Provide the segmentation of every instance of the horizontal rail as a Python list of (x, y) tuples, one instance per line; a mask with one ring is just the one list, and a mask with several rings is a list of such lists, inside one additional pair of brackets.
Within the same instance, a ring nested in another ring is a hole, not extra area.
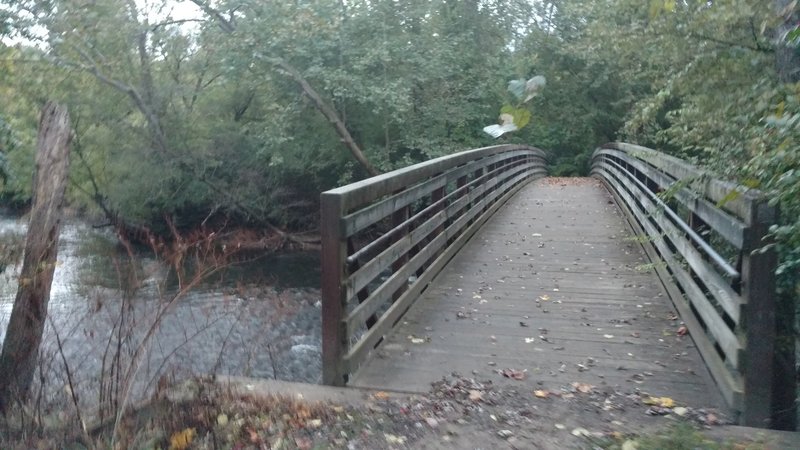
[(644, 244), (675, 305), (729, 406), (738, 413), (741, 424), (766, 427), (778, 412), (773, 410), (774, 399), (784, 395), (794, 396), (794, 385), (786, 386), (773, 383), (776, 355), (780, 351), (776, 343), (775, 300), (775, 278), (776, 256), (769, 242), (768, 227), (776, 222), (777, 212), (761, 192), (718, 179), (680, 159), (644, 147), (623, 143), (610, 143), (596, 150), (592, 162), (592, 175), (604, 181), (636, 229), (648, 237)]
[(502, 145), (471, 150), (435, 159), (325, 192), (321, 196), (323, 331), (323, 383), (344, 386), (444, 266), (490, 216), (528, 181), (546, 175), (545, 152), (532, 147), (516, 145)]

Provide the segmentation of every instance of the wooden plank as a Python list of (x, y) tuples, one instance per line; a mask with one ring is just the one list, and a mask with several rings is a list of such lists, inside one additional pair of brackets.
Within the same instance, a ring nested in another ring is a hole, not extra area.
[(481, 148), (445, 156), (397, 170), (332, 190), (327, 192), (344, 195), (344, 210), (349, 211), (368, 203), (375, 199), (412, 185), (437, 173), (496, 154), (521, 150), (525, 151), (530, 155), (543, 161), (545, 156), (543, 151), (535, 148), (521, 145), (508, 144)]
[[(728, 406), (737, 411), (742, 411), (744, 386), (740, 375), (727, 367), (710, 340), (706, 338), (704, 328), (696, 318), (684, 299), (683, 295), (676, 285), (668, 282), (671, 278), (670, 272), (664, 267), (656, 266), (655, 269), (663, 283), (663, 284), (686, 326), (690, 330), (690, 334), (708, 369), (714, 379)], [(611, 185), (607, 183), (607, 188), (615, 197), (617, 205), (622, 209), (629, 218), (630, 225), (639, 233), (644, 234), (645, 232), (638, 220), (618, 191)], [(641, 245), (652, 261), (657, 261), (662, 258), (650, 241), (643, 241)]]
[[(637, 184), (639, 189), (631, 186), (634, 195), (645, 211), (650, 211), (650, 217), (653, 222), (657, 223), (661, 231), (661, 236), (671, 242), (706, 286), (715, 299), (737, 325), (741, 316), (741, 310), (743, 302), (741, 298), (713, 267), (704, 260), (702, 256), (686, 239), (681, 236), (681, 231), (671, 222), (658, 215), (657, 212), (669, 207), (653, 195), (642, 190), (644, 186), (628, 176), (630, 180)], [(627, 176), (615, 168), (610, 167), (606, 170), (611, 170), (619, 177)]]
[[(754, 205), (753, 212), (751, 234), (746, 241), (742, 266), (742, 293), (747, 301), (745, 312), (744, 327), (746, 336), (747, 356), (743, 369), (744, 385), (744, 402), (742, 414), (742, 424), (748, 426), (767, 427), (771, 424), (773, 413), (773, 395), (796, 396), (794, 383), (784, 386), (774, 386), (774, 379), (776, 344), (776, 319), (775, 290), (776, 286), (774, 270), (777, 265), (777, 255), (773, 247), (760, 248), (770, 243), (766, 238), (771, 220), (775, 215), (774, 209), (764, 202)], [(759, 208), (772, 211), (761, 214)], [(768, 218), (761, 221), (759, 216)]]
[[(420, 253), (424, 253), (425, 258), (416, 256), (399, 268), (390, 277), (374, 290), (371, 296), (356, 307), (346, 319), (347, 324), (346, 329), (349, 337), (359, 329), (364, 320), (369, 317), (385, 304), (395, 291), (407, 283), (408, 278), (413, 274), (435, 253), (446, 245), (447, 240), (454, 238), (473, 218), (479, 214), (483, 205), (491, 202), (502, 193), (495, 191), (487, 197), (480, 201), (463, 215), (461, 215), (446, 228), (445, 233), (438, 236), (428, 243)], [(467, 204), (472, 204), (473, 197), (479, 197), (486, 189), (503, 180), (497, 178), (488, 180), (486, 184), (480, 185), (465, 196), (458, 199), (458, 204), (453, 204), (447, 210), (458, 212)], [(510, 183), (514, 183), (522, 179), (526, 176), (524, 172), (515, 177)], [(348, 289), (349, 300), (358, 289)]]
[(681, 232), (686, 234), (691, 241), (698, 247), (698, 251), (702, 251), (705, 255), (709, 257), (713, 263), (719, 267), (730, 280), (738, 280), (739, 274), (737, 270), (710, 245), (689, 226), (684, 219), (679, 216), (676, 211), (660, 199), (645, 186), (643, 182), (637, 179), (635, 175), (631, 173), (619, 164), (612, 162), (608, 162), (600, 166), (610, 170), (614, 170), (620, 180), (628, 180), (627, 182), (631, 187), (631, 192), (636, 192), (645, 196), (652, 201), (653, 207), (653, 214), (659, 212), (667, 215), (672, 221), (675, 227), (680, 228)]
[(341, 287), (344, 278), (345, 260), (347, 253), (347, 243), (341, 237), (338, 218), (343, 214), (341, 196), (324, 192), (321, 196), (321, 226), (320, 230), (322, 243), (321, 261), (322, 273), (322, 347), (323, 383), (328, 385), (343, 386), (346, 382), (342, 361), (345, 350), (346, 334), (340, 320), (344, 317), (345, 305), (347, 300)]
[[(400, 223), (395, 223), (393, 228), (363, 247), (354, 254), (349, 256), (347, 260), (351, 262), (371, 254), (376, 248), (380, 248), (387, 241), (396, 241), (402, 233), (415, 222), (439, 209), (446, 202), (451, 202), (456, 201), (469, 191), (474, 189), (478, 186), (492, 187), (502, 179), (506, 178), (509, 175), (498, 173), (495, 178), (486, 177), (482, 179), (466, 181), (466, 175), (462, 176), (457, 179), (458, 185), (457, 189), (436, 202), (429, 205), (410, 217), (406, 217), (406, 219)], [(535, 177), (536, 172), (531, 172), (539, 163), (529, 163), (523, 166), (529, 170), (530, 175)]]
[[(744, 223), (694, 192), (687, 188), (681, 188), (674, 191), (674, 198), (714, 228), (720, 235), (737, 248), (742, 248), (745, 227)], [(663, 173), (642, 161), (634, 159), (626, 159), (626, 163), (642, 173), (652, 180), (663, 190), (674, 189), (674, 185), (678, 180)], [(612, 155), (622, 158), (628, 155), (620, 150), (600, 150), (596, 155)]]
[[(610, 143), (602, 147), (620, 150), (635, 158), (643, 160), (669, 174), (676, 179), (689, 179), (694, 180), (691, 187), (716, 204), (725, 200), (721, 207), (737, 216), (747, 224), (752, 215), (752, 201), (762, 196), (759, 191), (714, 178), (710, 174), (695, 167), (679, 159), (645, 147), (623, 143)], [(734, 191), (740, 193), (734, 199), (730, 194)]]
[(436, 231), (440, 225), (444, 224), (448, 217), (447, 213), (443, 211), (435, 215), (403, 237), (392, 244), (386, 249), (375, 257), (364, 264), (356, 271), (352, 273), (344, 283), (348, 298), (352, 298), (355, 294), (370, 283), (395, 261), (402, 255), (410, 251), (412, 247), (420, 243), (430, 234)]
[[(558, 389), (575, 380), (621, 392), (643, 391), (660, 396), (668, 396), (696, 407), (724, 407), (724, 401), (715, 388), (690, 337), (675, 337), (676, 323), (668, 318), (672, 309), (654, 273), (638, 273), (630, 269), (622, 270), (620, 276), (633, 275), (635, 281), (609, 280), (605, 287), (578, 272), (550, 272), (541, 278), (533, 274), (542, 266), (554, 267), (546, 258), (537, 258), (539, 240), (529, 239), (534, 232), (549, 236), (548, 246), (571, 253), (583, 246), (581, 234), (588, 230), (600, 241), (597, 227), (569, 227), (574, 223), (596, 223), (606, 234), (603, 241), (618, 245), (624, 222), (598, 183), (587, 179), (588, 186), (552, 186), (546, 181), (530, 183), (499, 210), (453, 258), (394, 327), (382, 334), (382, 343), (369, 354), (351, 380), (350, 386), (395, 391), (427, 392), (433, 382), (454, 372), (526, 392), (536, 389)], [(601, 251), (583, 258), (598, 267), (602, 258), (614, 268), (637, 264), (643, 256), (638, 246), (603, 245)], [(506, 368), (527, 369), (525, 381), (507, 380), (495, 371)], [(548, 314), (535, 307), (534, 299), (545, 293), (550, 295)], [(565, 286), (584, 293), (569, 302)], [(476, 310), (475, 320), (458, 318), (457, 313)], [(527, 252), (536, 261), (515, 262)], [(621, 300), (623, 307), (614, 307), (611, 292)], [(553, 344), (541, 340), (539, 327), (548, 329), (544, 334)], [(408, 335), (429, 340), (419, 344), (408, 339)], [(602, 287), (607, 294), (593, 295), (596, 286)], [(609, 322), (629, 318), (631, 325)], [(627, 296), (640, 294), (639, 304)], [(515, 259), (513, 264), (504, 260), (505, 255)], [(630, 335), (634, 330), (641, 335), (637, 338)], [(623, 287), (632, 282), (638, 287)], [(593, 326), (580, 325), (588, 320)]]
[(428, 284), (471, 237), (485, 221), (517, 191), (525, 184), (520, 182), (528, 178), (527, 174), (523, 173), (514, 178), (515, 185), (510, 189), (461, 234), (438, 256), (429, 269), (410, 286), (409, 290), (388, 309), (381, 318), (378, 324), (368, 331), (355, 346), (353, 346), (344, 358), (344, 362), (347, 368), (351, 373), (356, 370), (374, 347), (392, 327)]
[[(666, 262), (672, 273), (672, 277), (681, 285), (687, 298), (695, 308), (702, 319), (706, 324), (708, 333), (714, 337), (733, 366), (738, 368), (741, 361), (743, 346), (733, 332), (716, 312), (714, 306), (710, 304), (701, 289), (673, 256), (672, 252), (666, 245), (663, 239), (654, 239), (651, 243), (658, 249), (662, 260)], [(630, 193), (623, 189), (616, 191), (623, 199), (629, 209), (637, 219), (649, 236), (660, 236), (661, 232), (655, 228), (648, 215), (633, 199)], [(699, 338), (701, 330), (692, 330), (694, 337)], [(625, 185), (624, 181), (617, 179), (618, 185)]]
[(526, 155), (527, 151), (513, 151), (487, 157), (471, 164), (454, 168), (443, 173), (437, 174), (431, 178), (413, 186), (409, 186), (398, 194), (394, 194), (386, 198), (354, 212), (343, 217), (344, 224), (342, 229), (346, 236), (350, 236), (363, 229), (387, 217), (400, 208), (407, 206), (464, 175), (475, 170), (475, 167), (486, 166), (515, 157)]

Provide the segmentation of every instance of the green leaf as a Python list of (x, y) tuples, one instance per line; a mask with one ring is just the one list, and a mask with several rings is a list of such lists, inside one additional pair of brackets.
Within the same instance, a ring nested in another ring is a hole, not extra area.
[(530, 111), (524, 108), (516, 108), (510, 105), (506, 105), (501, 108), (501, 114), (510, 114), (513, 118), (513, 123), (520, 129), (527, 125), (530, 121), (531, 117)]
[(800, 25), (793, 30), (788, 33), (786, 37), (786, 41), (790, 43), (800, 44)]
[(730, 202), (735, 200), (741, 196), (741, 193), (734, 189), (735, 190), (732, 190), (724, 197), (718, 202), (716, 206), (718, 207), (722, 207), (726, 204)]
[(655, 19), (661, 14), (663, 7), (663, 0), (651, 0), (649, 7), (648, 15), (651, 20)]

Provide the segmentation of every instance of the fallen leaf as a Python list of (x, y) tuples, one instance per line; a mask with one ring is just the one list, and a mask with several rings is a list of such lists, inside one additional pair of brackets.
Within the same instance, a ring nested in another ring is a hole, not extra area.
[(593, 390), (594, 386), (586, 383), (573, 382), (572, 387), (577, 391), (583, 393), (589, 393)]
[(175, 433), (170, 437), (170, 450), (184, 450), (188, 448), (194, 438), (196, 434), (195, 428), (187, 428), (183, 430)]
[(405, 443), (407, 439), (405, 436), (398, 436), (386, 433), (385, 432), (384, 436), (388, 444), (401, 445), (405, 444)]
[(476, 402), (482, 400), (482, 392), (477, 390), (470, 390), (469, 393), (469, 400)]
[(588, 436), (590, 434), (588, 430), (584, 428), (579, 427), (572, 430), (571, 434), (578, 437), (584, 436)]
[(521, 371), (519, 370), (507, 368), (499, 372), (503, 375), (503, 376), (509, 378), (517, 380), (522, 380), (525, 378), (525, 374), (526, 370)]
[(311, 428), (318, 428), (322, 426), (322, 420), (320, 419), (311, 419), (313, 420), (309, 420), (306, 424), (306, 427)]
[(313, 442), (310, 438), (304, 437), (298, 437), (295, 440), (296, 447), (302, 450), (310, 450), (313, 446)]
[(550, 392), (546, 390), (534, 390), (534, 395), (538, 398), (548, 398), (550, 394)]
[(684, 407), (677, 407), (673, 408), (673, 410), (674, 413), (679, 416), (683, 416), (687, 414), (688, 410), (688, 408)]
[(422, 344), (426, 342), (428, 340), (424, 338), (420, 338), (413, 335), (409, 335), (408, 337), (407, 335), (407, 339), (411, 341), (411, 343), (416, 344)]
[(385, 400), (389, 398), (389, 394), (387, 392), (381, 391), (379, 391), (373, 394), (373, 398), (377, 399), (378, 400)]
[(513, 436), (514, 433), (510, 430), (505, 429), (503, 430), (499, 430), (497, 433), (498, 436), (504, 439), (508, 439)]
[(653, 405), (658, 406), (664, 408), (672, 408), (676, 405), (673, 399), (668, 397), (649, 397), (642, 402), (648, 405)]

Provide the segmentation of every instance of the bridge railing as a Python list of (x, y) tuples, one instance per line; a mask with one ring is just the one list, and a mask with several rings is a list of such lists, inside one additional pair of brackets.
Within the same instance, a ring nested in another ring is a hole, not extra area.
[(344, 385), (440, 270), (486, 220), (527, 181), (546, 175), (544, 152), (535, 148), (517, 145), (502, 145), (467, 151), (435, 159), (322, 193), (321, 199), (323, 371), (323, 384)]
[(606, 183), (645, 240), (644, 245), (662, 279), (672, 279), (675, 283), (664, 283), (667, 290), (727, 402), (739, 415), (740, 423), (752, 426), (768, 426), (773, 415), (774, 400), (782, 395), (795, 398), (794, 384), (774, 383), (776, 346), (775, 283), (776, 253), (769, 244), (768, 229), (776, 221), (777, 211), (759, 191), (716, 179), (684, 161), (648, 148), (622, 143), (610, 143), (596, 150), (593, 156), (592, 173)]

